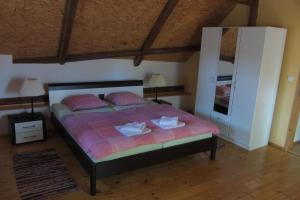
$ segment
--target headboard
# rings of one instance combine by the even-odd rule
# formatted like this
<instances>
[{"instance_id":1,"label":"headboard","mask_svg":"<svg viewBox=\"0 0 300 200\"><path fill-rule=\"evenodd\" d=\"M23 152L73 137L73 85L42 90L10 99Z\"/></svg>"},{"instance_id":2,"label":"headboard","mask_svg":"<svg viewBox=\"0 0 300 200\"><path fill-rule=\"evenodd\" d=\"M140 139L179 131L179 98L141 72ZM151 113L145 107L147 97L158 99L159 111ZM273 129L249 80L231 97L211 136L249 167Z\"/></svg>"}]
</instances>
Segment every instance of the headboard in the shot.
<instances>
[{"instance_id":1,"label":"headboard","mask_svg":"<svg viewBox=\"0 0 300 200\"><path fill-rule=\"evenodd\" d=\"M95 94L96 96L103 95L101 94L106 95L112 92L130 91L138 95L143 97L143 81L141 80L126 80L122 81L115 81L93 82L83 82L77 83L79 82L69 83L54 83L48 84L49 102L49 106L51 110L52 105L56 103L60 103L64 98L71 95L82 94Z\"/></svg>"}]
</instances>

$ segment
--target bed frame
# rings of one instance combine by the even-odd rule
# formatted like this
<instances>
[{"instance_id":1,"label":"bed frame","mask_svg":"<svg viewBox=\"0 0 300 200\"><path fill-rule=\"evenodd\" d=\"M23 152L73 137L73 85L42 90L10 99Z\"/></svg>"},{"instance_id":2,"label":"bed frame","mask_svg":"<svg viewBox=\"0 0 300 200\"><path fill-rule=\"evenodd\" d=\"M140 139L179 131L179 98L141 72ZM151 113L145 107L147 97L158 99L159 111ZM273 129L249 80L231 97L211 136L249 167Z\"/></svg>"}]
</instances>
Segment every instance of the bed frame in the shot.
<instances>
[{"instance_id":1,"label":"bed frame","mask_svg":"<svg viewBox=\"0 0 300 200\"><path fill-rule=\"evenodd\" d=\"M52 112L51 117L53 124L58 130L61 135L82 166L90 176L90 195L96 195L96 179L101 178L144 167L189 155L201 152L210 151L210 159L215 161L217 144L217 136L212 136L211 138L175 146L167 148L156 150L134 155L97 163L93 162L85 152L69 134ZM49 95L50 100L51 91L58 90L100 88L138 86L143 87L143 81L134 80L132 81L117 81L103 82L81 83L73 83L51 84L48 85Z\"/></svg>"}]
</instances>

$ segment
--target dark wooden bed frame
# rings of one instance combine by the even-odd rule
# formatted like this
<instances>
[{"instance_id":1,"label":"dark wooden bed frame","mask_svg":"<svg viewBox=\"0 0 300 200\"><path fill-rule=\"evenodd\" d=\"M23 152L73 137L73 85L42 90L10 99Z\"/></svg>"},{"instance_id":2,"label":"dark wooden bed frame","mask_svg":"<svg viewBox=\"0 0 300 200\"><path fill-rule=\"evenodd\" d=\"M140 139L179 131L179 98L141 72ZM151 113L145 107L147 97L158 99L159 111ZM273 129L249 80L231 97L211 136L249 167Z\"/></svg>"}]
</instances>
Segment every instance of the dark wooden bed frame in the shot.
<instances>
[{"instance_id":1,"label":"dark wooden bed frame","mask_svg":"<svg viewBox=\"0 0 300 200\"><path fill-rule=\"evenodd\" d=\"M198 141L183 144L166 148L151 151L134 155L119 158L112 160L95 163L71 136L55 116L52 112L51 116L51 120L53 124L57 129L71 150L82 166L90 176L90 195L96 195L96 179L122 173L123 172L148 166L162 162L201 152L211 151L210 159L215 161L217 145L217 136ZM49 91L54 90L63 90L74 89L114 87L143 85L142 81L132 80L134 81L117 81L103 82L81 83L72 83L50 84L48 86Z\"/></svg>"}]
</instances>

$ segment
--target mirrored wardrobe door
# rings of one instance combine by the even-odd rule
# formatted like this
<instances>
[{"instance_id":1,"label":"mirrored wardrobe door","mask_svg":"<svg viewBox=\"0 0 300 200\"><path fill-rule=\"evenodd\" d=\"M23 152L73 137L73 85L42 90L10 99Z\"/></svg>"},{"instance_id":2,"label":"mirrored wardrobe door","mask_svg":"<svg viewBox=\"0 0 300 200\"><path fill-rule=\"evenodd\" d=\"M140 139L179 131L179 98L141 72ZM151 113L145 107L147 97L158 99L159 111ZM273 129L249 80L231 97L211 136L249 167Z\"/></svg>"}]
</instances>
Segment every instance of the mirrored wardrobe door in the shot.
<instances>
[{"instance_id":1,"label":"mirrored wardrobe door","mask_svg":"<svg viewBox=\"0 0 300 200\"><path fill-rule=\"evenodd\" d=\"M220 114L220 116L225 115L226 117L229 113L230 107L230 100L232 96L232 87L234 72L234 66L236 54L236 50L238 38L238 28L223 28L221 43L220 55L219 60L217 76L216 88L215 92L214 107L213 111Z\"/></svg>"}]
</instances>

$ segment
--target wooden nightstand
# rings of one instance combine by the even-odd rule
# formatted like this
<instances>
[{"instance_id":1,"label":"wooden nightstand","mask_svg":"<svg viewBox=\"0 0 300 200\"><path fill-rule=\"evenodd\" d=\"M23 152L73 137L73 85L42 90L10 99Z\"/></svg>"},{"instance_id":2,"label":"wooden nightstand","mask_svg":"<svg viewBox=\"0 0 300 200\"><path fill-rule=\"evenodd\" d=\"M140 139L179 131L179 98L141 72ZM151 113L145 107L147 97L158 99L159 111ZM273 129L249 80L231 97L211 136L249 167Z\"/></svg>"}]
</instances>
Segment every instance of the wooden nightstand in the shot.
<instances>
[{"instance_id":1,"label":"wooden nightstand","mask_svg":"<svg viewBox=\"0 0 300 200\"><path fill-rule=\"evenodd\" d=\"M21 113L23 114L9 115L8 116L9 127L11 138L12 144L19 144L38 141L41 141L46 139L46 126L45 119L42 113L35 113L33 118L31 114L27 113Z\"/></svg>"}]
</instances>

